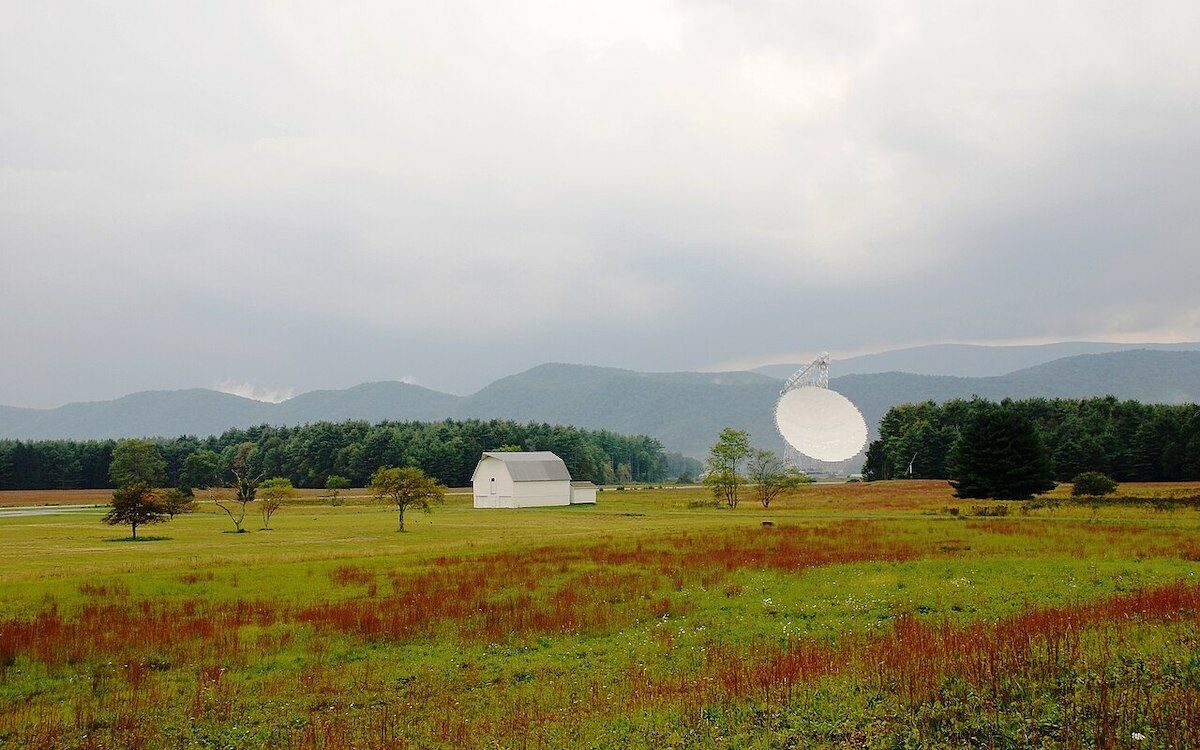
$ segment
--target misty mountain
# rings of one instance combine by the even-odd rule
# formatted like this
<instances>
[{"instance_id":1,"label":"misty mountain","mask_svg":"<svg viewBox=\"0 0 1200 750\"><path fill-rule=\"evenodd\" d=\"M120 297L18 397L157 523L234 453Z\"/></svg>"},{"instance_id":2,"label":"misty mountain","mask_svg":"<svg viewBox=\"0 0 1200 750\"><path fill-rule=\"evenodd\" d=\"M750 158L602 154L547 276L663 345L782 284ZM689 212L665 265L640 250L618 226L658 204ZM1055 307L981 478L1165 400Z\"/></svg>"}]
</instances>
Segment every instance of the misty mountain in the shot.
<instances>
[{"instance_id":1,"label":"misty mountain","mask_svg":"<svg viewBox=\"0 0 1200 750\"><path fill-rule=\"evenodd\" d=\"M494 382L466 398L400 382L369 383L343 390L313 391L275 405L202 389L137 393L111 401L73 404L45 410L0 407L0 437L26 439L69 438L104 438L218 433L228 428L265 423L284 425L347 420L435 420L449 418L500 418L565 424L656 436L669 449L702 458L720 428L730 426L748 430L761 447L782 448L773 425L773 409L781 381L760 373L645 373L614 368L564 364L545 364ZM1150 402L1175 403L1200 401L1200 352L1135 350L1064 358L996 377L953 377L896 372L846 375L833 378L830 386L846 395L863 411L873 436L888 407L907 402L979 396L993 398L1114 396Z\"/></svg>"},{"instance_id":2,"label":"misty mountain","mask_svg":"<svg viewBox=\"0 0 1200 750\"><path fill-rule=\"evenodd\" d=\"M32 409L0 406L0 438L41 439L76 438L80 439L140 436L172 436L186 434L217 434L231 427L243 427L272 421L275 405L208 389L186 389L173 391L145 391L106 401L74 403L52 409Z\"/></svg>"},{"instance_id":3,"label":"misty mountain","mask_svg":"<svg viewBox=\"0 0 1200 750\"><path fill-rule=\"evenodd\" d=\"M323 421L365 420L370 421L393 420L414 420L427 421L444 419L455 413L463 398L416 385L395 381L386 381L361 384L344 390L321 390L304 393L275 405L269 405L273 412L270 422L291 425Z\"/></svg>"},{"instance_id":4,"label":"misty mountain","mask_svg":"<svg viewBox=\"0 0 1200 750\"><path fill-rule=\"evenodd\" d=\"M703 456L717 431L724 426L733 426L774 441L771 445L780 448L773 425L773 409L780 385L778 380L755 373L646 373L614 368L548 363L495 382L463 400L458 417L501 418L567 423L580 427L650 435L659 438L668 449L694 456Z\"/></svg>"},{"instance_id":5,"label":"misty mountain","mask_svg":"<svg viewBox=\"0 0 1200 750\"><path fill-rule=\"evenodd\" d=\"M74 403L53 409L31 409L0 406L0 438L35 439L96 439L138 436L216 435L227 429L262 424L291 425L321 421L368 420L442 420L453 412L460 397L401 382L364 383L348 389L309 392L277 404L268 403L207 389L140 392L109 401Z\"/></svg>"},{"instance_id":6,"label":"misty mountain","mask_svg":"<svg viewBox=\"0 0 1200 750\"><path fill-rule=\"evenodd\" d=\"M1146 343L1138 344L1124 344L1107 342L1060 342L1040 345L992 346L957 344L942 344L913 347L835 360L831 366L832 373L837 376L891 372L901 372L922 375L945 375L961 377L994 377L1068 357L1143 349L1161 351L1200 351L1200 342L1169 344ZM774 364L755 368L754 372L785 379L804 365L800 364Z\"/></svg>"}]
</instances>

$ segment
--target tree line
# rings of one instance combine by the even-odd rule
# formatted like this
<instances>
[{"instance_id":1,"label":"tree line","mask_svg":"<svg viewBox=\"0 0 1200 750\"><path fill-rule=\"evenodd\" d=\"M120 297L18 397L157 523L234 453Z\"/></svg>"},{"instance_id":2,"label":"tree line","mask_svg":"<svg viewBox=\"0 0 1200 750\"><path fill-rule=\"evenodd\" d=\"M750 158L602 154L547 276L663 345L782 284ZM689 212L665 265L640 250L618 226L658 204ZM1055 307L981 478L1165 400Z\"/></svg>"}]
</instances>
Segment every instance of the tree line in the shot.
<instances>
[{"instance_id":1,"label":"tree line","mask_svg":"<svg viewBox=\"0 0 1200 750\"><path fill-rule=\"evenodd\" d=\"M880 437L869 445L863 472L866 480L911 478L918 479L958 479L958 466L973 446L964 446L964 430L970 425L976 426L981 441L1004 442L1009 438L999 425L1003 414L1032 425L1038 472L1046 472L1052 480L1066 482L1085 472L1099 472L1119 481L1179 481L1200 479L1200 406L1193 404L1174 405L1148 404L1107 397L1084 399L1033 399L992 402L984 399L952 400L939 405L931 401L892 407L880 423ZM983 414L992 415L990 428L998 431L985 438Z\"/></svg>"},{"instance_id":2,"label":"tree line","mask_svg":"<svg viewBox=\"0 0 1200 750\"><path fill-rule=\"evenodd\" d=\"M331 476L347 481L351 486L366 486L377 469L383 466L415 466L446 486L466 486L482 451L502 448L551 451L562 457L574 478L604 484L623 482L660 482L673 477L699 473L700 462L666 451L656 439L566 426L497 420L446 421L430 423L349 421L290 427L261 426L229 430L219 436L162 438L151 441L164 462L158 485L192 489L231 483L240 445L253 444L254 450L246 454L247 470L255 475L286 478L297 487L325 488ZM0 489L118 488L123 483L109 474L118 440L12 441L0 441Z\"/></svg>"},{"instance_id":3,"label":"tree line","mask_svg":"<svg viewBox=\"0 0 1200 750\"><path fill-rule=\"evenodd\" d=\"M174 519L177 515L193 512L197 507L190 487L156 489L165 479L166 464L154 443L140 439L125 439L116 444L109 470L110 479L116 485L109 511L101 521L110 525L129 525L131 530L130 541L139 541L136 531L139 527ZM257 508L263 520L262 531L271 531L271 519L296 492L292 482L283 476L266 479L260 474L253 474L251 458L258 449L254 442L244 442L235 447L227 481L236 492L231 499L214 498L213 503L226 514L238 533L245 533L244 522L251 503L257 501ZM398 531L405 532L405 513L410 508L431 511L431 504L443 502L446 488L419 468L383 466L372 473L369 489L376 500L387 500L397 506L399 517ZM326 480L327 498L335 501L338 490L348 486L348 479L331 474ZM191 455L189 459L207 454L216 457L216 452L202 451Z\"/></svg>"}]
</instances>

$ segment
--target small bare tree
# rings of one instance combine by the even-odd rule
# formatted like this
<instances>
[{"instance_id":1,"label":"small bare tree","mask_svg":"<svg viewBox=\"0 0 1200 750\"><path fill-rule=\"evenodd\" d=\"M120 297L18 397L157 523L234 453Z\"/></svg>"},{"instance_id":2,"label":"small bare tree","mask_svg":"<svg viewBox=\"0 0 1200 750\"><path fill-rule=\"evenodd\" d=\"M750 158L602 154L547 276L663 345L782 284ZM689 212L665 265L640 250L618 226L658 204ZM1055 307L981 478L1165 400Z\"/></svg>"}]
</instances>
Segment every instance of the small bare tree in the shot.
<instances>
[{"instance_id":1,"label":"small bare tree","mask_svg":"<svg viewBox=\"0 0 1200 750\"><path fill-rule=\"evenodd\" d=\"M444 499L445 487L416 467L381 467L372 475L370 489L377 500L388 500L397 506L399 513L399 532L405 532L404 517L407 509L411 506L431 513L431 503L442 503Z\"/></svg>"},{"instance_id":2,"label":"small bare tree","mask_svg":"<svg viewBox=\"0 0 1200 750\"><path fill-rule=\"evenodd\" d=\"M277 477L262 482L258 489L259 508L263 519L263 530L270 530L270 519L282 506L285 501L295 496L296 492L290 480L281 477Z\"/></svg>"},{"instance_id":3,"label":"small bare tree","mask_svg":"<svg viewBox=\"0 0 1200 750\"><path fill-rule=\"evenodd\" d=\"M237 533L245 533L242 526L247 510L247 505L254 500L263 474L253 472L250 466L250 457L257 448L253 442L244 442L237 446L230 465L230 473L233 479L232 485L236 492L234 499L228 503L214 498L215 504L228 515L235 528Z\"/></svg>"}]
</instances>

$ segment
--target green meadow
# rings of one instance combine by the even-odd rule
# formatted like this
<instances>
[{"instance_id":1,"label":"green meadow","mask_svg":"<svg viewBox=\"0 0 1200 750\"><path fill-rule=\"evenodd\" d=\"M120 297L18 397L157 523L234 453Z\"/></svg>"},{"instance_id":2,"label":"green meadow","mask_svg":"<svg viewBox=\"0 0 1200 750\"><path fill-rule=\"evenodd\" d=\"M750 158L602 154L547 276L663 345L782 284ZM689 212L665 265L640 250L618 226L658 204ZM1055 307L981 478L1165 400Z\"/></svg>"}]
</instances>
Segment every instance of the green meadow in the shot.
<instances>
[{"instance_id":1,"label":"green meadow","mask_svg":"<svg viewBox=\"0 0 1200 750\"><path fill-rule=\"evenodd\" d=\"M748 490L738 510L713 507L703 488L602 491L597 507L475 511L468 496L452 495L431 514L410 514L407 533L398 534L393 510L357 500L335 508L309 498L283 508L264 532L251 510L243 535L210 503L169 523L138 529L149 540L129 542L127 529L100 524L101 510L0 519L0 746L18 748L949 748L1198 747L1200 736L1200 486L1122 485L1118 501L1076 504L1061 491L1036 504L957 501L943 482L890 482L802 487L763 509Z\"/></svg>"}]
</instances>

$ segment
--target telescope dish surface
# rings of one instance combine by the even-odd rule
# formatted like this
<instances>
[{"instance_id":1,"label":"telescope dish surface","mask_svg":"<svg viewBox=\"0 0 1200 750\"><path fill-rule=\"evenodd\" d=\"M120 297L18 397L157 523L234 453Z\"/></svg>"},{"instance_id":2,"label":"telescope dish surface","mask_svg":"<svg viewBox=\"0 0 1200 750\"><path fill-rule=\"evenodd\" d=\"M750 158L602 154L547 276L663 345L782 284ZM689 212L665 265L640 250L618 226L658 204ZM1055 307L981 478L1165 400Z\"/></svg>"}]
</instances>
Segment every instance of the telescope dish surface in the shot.
<instances>
[{"instance_id":1,"label":"telescope dish surface","mask_svg":"<svg viewBox=\"0 0 1200 750\"><path fill-rule=\"evenodd\" d=\"M864 418L850 400L833 390L813 385L807 385L788 390L780 396L775 413L777 428L786 441L799 452L813 459L829 462L843 461L854 457L866 444L868 432Z\"/></svg>"}]
</instances>

